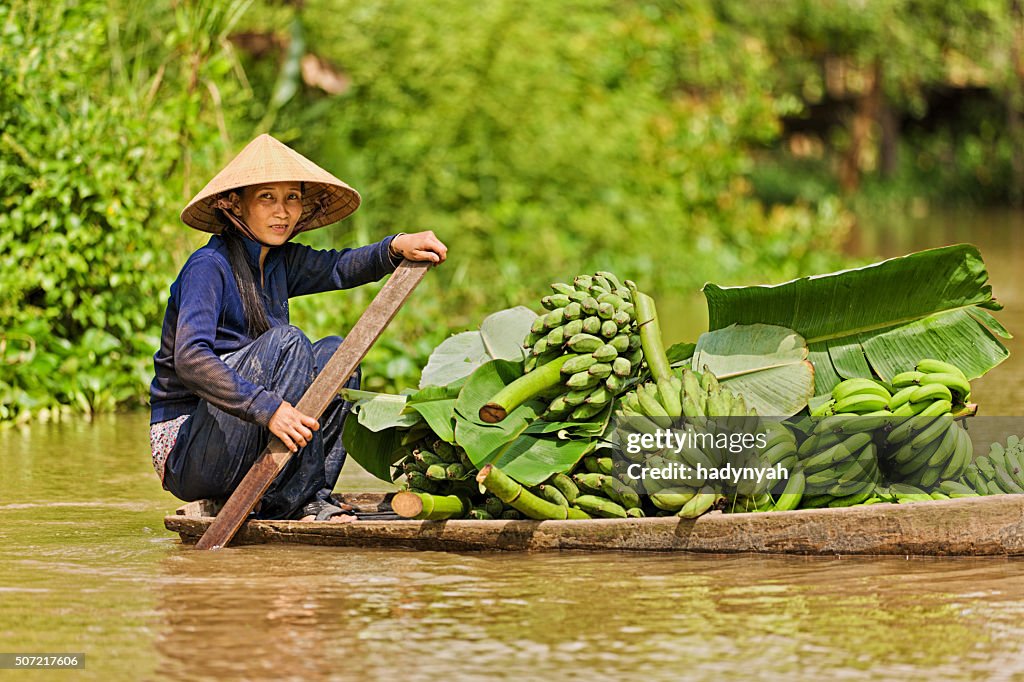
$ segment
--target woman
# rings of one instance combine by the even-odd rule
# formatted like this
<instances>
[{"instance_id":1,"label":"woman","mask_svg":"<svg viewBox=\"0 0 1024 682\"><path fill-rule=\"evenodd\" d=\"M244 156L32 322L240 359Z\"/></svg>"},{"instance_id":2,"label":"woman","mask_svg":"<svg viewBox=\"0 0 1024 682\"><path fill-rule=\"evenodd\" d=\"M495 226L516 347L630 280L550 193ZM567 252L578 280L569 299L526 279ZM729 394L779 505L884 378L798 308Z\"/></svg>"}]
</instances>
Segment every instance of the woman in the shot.
<instances>
[{"instance_id":1,"label":"woman","mask_svg":"<svg viewBox=\"0 0 1024 682\"><path fill-rule=\"evenodd\" d=\"M318 421L293 407L342 341L336 335L311 343L300 330L289 324L289 297L352 287L378 280L395 269L403 258L440 263L445 261L447 248L430 231L390 236L377 243L355 249L319 251L290 241L297 233L334 223L350 215L361 203L357 191L267 134L250 142L183 210L180 218L192 228L214 233L207 245L192 253L171 287L151 389L151 439L153 463L166 489L182 500L229 497L274 434L295 454L264 495L258 513L261 518L352 519L330 497L346 456L340 432L351 405L336 397ZM346 385L358 389L360 376L358 369Z\"/></svg>"}]
</instances>

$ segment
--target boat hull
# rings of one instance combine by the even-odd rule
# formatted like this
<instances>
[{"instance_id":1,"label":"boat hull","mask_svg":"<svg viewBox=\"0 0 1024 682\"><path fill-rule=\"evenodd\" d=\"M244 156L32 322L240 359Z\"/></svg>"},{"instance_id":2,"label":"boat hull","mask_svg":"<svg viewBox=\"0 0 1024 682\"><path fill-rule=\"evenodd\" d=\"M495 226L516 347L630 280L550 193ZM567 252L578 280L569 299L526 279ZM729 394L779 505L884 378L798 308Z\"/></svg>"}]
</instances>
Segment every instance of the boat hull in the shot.
<instances>
[{"instance_id":1,"label":"boat hull","mask_svg":"<svg viewBox=\"0 0 1024 682\"><path fill-rule=\"evenodd\" d=\"M694 520L665 517L638 519L598 519L581 521L477 520L420 521L406 520L360 520L348 523L270 520L251 520L243 524L232 545L280 543L372 548L398 548L441 551L549 551L558 550L841 555L1009 556L1024 556L1024 495L1001 495L907 504L879 504L838 509L820 509L785 512L725 514L716 511ZM207 502L189 503L164 520L167 529L178 533L184 543L194 543L211 523L216 509ZM361 493L336 495L360 510L377 511L389 508L390 494Z\"/></svg>"}]
</instances>

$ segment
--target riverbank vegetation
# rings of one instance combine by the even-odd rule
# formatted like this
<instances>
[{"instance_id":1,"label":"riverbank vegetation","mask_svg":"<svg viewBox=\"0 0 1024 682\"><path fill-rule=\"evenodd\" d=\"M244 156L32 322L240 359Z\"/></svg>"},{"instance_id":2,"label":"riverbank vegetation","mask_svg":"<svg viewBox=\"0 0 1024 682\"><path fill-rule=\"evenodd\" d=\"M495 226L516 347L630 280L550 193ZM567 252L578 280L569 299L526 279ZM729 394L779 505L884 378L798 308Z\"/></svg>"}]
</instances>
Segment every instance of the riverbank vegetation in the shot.
<instances>
[{"instance_id":1,"label":"riverbank vegetation","mask_svg":"<svg viewBox=\"0 0 1024 682\"><path fill-rule=\"evenodd\" d=\"M948 198L973 203L1019 204L1024 170L1021 122L1021 20L1019 3L1007 1L820 3L799 0L762 6L716 2L586 3L572 7L534 0L340 3L221 0L149 4L136 0L15 0L0 7L0 255L0 422L145 405L167 288L187 254L207 238L182 226L177 211L246 141L268 131L360 189L364 205L346 222L301 238L313 246L339 248L366 243L397 231L433 228L451 247L452 260L431 276L365 361L366 387L388 391L414 385L429 351L452 332L475 327L487 313L538 296L550 282L579 271L614 270L656 295L688 295L709 280L724 284L775 282L844 265L843 249L858 201ZM370 287L294 301L293 320L313 336L345 331L377 291Z\"/></svg>"}]
</instances>

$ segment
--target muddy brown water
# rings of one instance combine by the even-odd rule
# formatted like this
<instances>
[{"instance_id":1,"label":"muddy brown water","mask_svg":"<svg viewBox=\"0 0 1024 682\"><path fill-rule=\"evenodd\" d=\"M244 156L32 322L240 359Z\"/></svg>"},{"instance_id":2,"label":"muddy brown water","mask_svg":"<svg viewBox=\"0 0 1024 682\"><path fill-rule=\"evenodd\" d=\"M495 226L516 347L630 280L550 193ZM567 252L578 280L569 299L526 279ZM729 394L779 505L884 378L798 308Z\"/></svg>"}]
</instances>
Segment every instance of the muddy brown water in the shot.
<instances>
[{"instance_id":1,"label":"muddy brown water","mask_svg":"<svg viewBox=\"0 0 1024 682\"><path fill-rule=\"evenodd\" d=\"M588 553L528 554L417 552L295 547L247 547L202 554L181 546L161 523L177 502L160 488L149 465L145 415L133 414L0 431L0 652L86 652L84 671L0 673L2 679L200 680L209 679L563 679L770 679L783 675L793 679L1024 679L1024 561L1003 559L825 558ZM1021 215L975 216L966 228L964 219L948 215L874 229L850 248L887 256L954 241L973 241L983 249L997 296L1008 306L999 318L1012 330L1024 333L1024 241ZM1021 347L1013 340L1014 357L976 383L976 398L987 414L1021 415ZM348 490L381 489L381 484L349 465L341 481ZM681 310L676 320L690 318L699 330L700 314Z\"/></svg>"}]
</instances>

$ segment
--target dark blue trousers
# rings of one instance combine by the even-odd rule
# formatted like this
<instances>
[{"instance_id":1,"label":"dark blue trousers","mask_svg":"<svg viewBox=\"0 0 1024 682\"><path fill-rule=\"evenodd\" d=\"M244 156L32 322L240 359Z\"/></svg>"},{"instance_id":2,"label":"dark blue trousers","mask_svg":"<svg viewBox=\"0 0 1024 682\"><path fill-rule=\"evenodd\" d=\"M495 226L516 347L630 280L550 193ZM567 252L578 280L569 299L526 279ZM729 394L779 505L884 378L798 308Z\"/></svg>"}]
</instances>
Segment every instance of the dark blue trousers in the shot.
<instances>
[{"instance_id":1,"label":"dark blue trousers","mask_svg":"<svg viewBox=\"0 0 1024 682\"><path fill-rule=\"evenodd\" d=\"M230 496L266 446L271 435L268 429L229 414L203 400L180 428L175 444L166 462L164 487L184 502L202 499L224 499ZM347 456L340 435L352 404L336 396L319 419L320 428L309 442L294 455L265 493L257 517L271 519L290 519L306 504L317 499L328 501ZM328 336L313 345L299 328L292 326L279 326L270 329L245 348L225 356L224 361L249 381L265 387L295 405L341 343L341 336ZM358 368L345 386L359 389L361 373Z\"/></svg>"}]
</instances>

